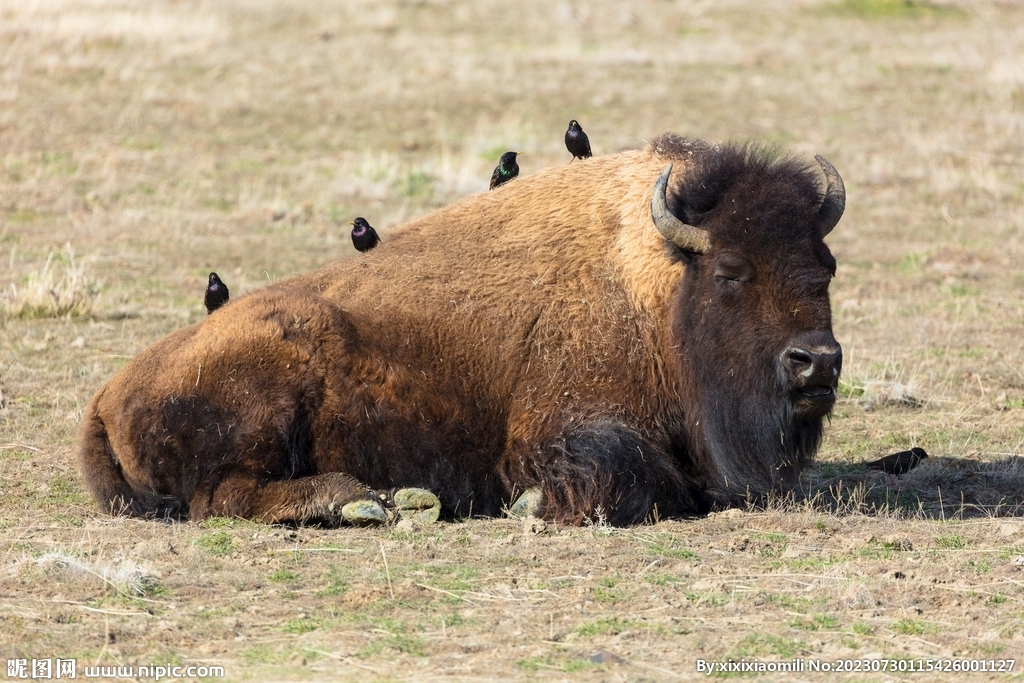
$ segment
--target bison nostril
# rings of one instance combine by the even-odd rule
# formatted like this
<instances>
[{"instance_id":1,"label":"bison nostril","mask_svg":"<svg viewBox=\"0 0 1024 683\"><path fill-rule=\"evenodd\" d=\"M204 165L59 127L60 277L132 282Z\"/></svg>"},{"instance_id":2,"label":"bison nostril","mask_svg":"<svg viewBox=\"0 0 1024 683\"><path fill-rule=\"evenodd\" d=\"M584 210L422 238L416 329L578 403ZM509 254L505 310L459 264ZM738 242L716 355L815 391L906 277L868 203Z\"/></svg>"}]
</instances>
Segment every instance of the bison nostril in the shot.
<instances>
[{"instance_id":1,"label":"bison nostril","mask_svg":"<svg viewBox=\"0 0 1024 683\"><path fill-rule=\"evenodd\" d=\"M835 348L802 348L795 345L786 349L781 358L782 365L793 380L798 381L802 384L809 383L813 384L832 385L838 376L841 359L841 351Z\"/></svg>"},{"instance_id":2,"label":"bison nostril","mask_svg":"<svg viewBox=\"0 0 1024 683\"><path fill-rule=\"evenodd\" d=\"M814 362L814 356L809 352L805 350L797 348L790 348L786 355L786 362L790 369L798 373L809 372Z\"/></svg>"}]
</instances>

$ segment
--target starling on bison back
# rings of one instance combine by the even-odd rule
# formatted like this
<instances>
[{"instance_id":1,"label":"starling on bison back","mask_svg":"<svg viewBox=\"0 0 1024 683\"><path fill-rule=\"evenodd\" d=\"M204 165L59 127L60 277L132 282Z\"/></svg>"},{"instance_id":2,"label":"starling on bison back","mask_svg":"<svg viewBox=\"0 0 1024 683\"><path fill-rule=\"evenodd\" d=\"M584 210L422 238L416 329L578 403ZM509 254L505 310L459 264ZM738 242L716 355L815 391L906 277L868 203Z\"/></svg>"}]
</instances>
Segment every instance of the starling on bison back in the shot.
<instances>
[{"instance_id":1,"label":"starling on bison back","mask_svg":"<svg viewBox=\"0 0 1024 683\"><path fill-rule=\"evenodd\" d=\"M508 151L502 155L497 166L494 170L490 182L490 191L494 189L518 176L519 168L516 158L521 152Z\"/></svg>"},{"instance_id":2,"label":"starling on bison back","mask_svg":"<svg viewBox=\"0 0 1024 683\"><path fill-rule=\"evenodd\" d=\"M379 242L379 236L373 227L362 217L358 217L349 224L353 226L351 236L354 248L360 252L366 252L376 247Z\"/></svg>"},{"instance_id":3,"label":"starling on bison back","mask_svg":"<svg viewBox=\"0 0 1024 683\"><path fill-rule=\"evenodd\" d=\"M833 334L828 289L837 264L824 240L843 216L846 191L830 162L783 157L756 143L712 145L666 133L642 148L543 169L494 192L477 193L389 231L388 247L273 283L233 302L230 316L215 315L171 333L135 358L99 389L84 411L75 452L88 489L104 510L136 516L176 515L194 520L224 516L279 522L337 524L385 519L383 507L403 506L379 495L395 488L433 491L445 517L500 514L520 491L538 489L537 514L554 522L580 524L601 514L613 526L641 523L648 518L700 514L792 488L815 455L835 400L843 353ZM344 512L353 502L368 509L354 517Z\"/></svg>"},{"instance_id":4,"label":"starling on bison back","mask_svg":"<svg viewBox=\"0 0 1024 683\"><path fill-rule=\"evenodd\" d=\"M565 135L565 144L568 151L574 156L570 161L570 165L577 158L583 159L592 157L592 153L589 139L587 135L576 120L571 120Z\"/></svg>"},{"instance_id":5,"label":"starling on bison back","mask_svg":"<svg viewBox=\"0 0 1024 683\"><path fill-rule=\"evenodd\" d=\"M208 286L205 292L204 298L204 302L208 315L223 306L229 299L229 291L227 287L221 280L216 272L210 272L208 279Z\"/></svg>"}]
</instances>

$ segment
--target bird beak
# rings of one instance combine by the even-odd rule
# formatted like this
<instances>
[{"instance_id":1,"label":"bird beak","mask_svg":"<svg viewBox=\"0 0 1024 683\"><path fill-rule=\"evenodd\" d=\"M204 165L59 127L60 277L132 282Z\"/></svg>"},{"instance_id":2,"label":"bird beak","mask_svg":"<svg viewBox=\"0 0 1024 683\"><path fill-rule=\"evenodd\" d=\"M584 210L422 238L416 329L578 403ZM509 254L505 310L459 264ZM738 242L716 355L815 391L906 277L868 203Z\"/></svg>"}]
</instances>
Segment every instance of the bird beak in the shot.
<instances>
[{"instance_id":1,"label":"bird beak","mask_svg":"<svg viewBox=\"0 0 1024 683\"><path fill-rule=\"evenodd\" d=\"M354 225L354 221L350 222L349 221L349 225Z\"/></svg>"},{"instance_id":2,"label":"bird beak","mask_svg":"<svg viewBox=\"0 0 1024 683\"><path fill-rule=\"evenodd\" d=\"M516 152L517 156L522 154L522 152Z\"/></svg>"}]
</instances>

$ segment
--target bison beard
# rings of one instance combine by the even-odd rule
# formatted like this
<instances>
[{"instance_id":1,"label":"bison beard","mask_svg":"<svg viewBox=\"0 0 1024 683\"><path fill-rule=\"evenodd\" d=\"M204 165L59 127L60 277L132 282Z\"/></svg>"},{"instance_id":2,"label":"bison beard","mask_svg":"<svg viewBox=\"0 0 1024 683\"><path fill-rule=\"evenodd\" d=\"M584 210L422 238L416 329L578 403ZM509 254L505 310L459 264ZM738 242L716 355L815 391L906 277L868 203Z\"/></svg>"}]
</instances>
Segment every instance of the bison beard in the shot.
<instances>
[{"instance_id":1,"label":"bison beard","mask_svg":"<svg viewBox=\"0 0 1024 683\"><path fill-rule=\"evenodd\" d=\"M734 505L793 486L818 447L839 379L842 352L832 336L827 286L836 265L823 240L844 211L842 180L825 159L814 168L754 146L721 146L665 135L646 148L539 171L497 192L474 195L392 232L390 241L363 255L263 288L152 345L99 390L85 411L76 450L83 477L102 508L115 514L201 518L222 515L278 521L339 523L341 506L409 485L436 492L447 515L496 514L522 490L538 486L545 518L575 524L601 516L615 526Z\"/></svg>"}]
</instances>

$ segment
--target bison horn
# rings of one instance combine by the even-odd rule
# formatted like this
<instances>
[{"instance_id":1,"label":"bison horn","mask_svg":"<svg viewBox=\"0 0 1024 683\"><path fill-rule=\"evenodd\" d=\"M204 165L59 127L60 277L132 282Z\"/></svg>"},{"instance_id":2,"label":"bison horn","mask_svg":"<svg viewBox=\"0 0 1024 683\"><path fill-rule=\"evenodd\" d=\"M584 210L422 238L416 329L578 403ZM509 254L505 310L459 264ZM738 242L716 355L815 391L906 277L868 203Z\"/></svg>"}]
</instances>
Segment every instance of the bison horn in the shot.
<instances>
[{"instance_id":1,"label":"bison horn","mask_svg":"<svg viewBox=\"0 0 1024 683\"><path fill-rule=\"evenodd\" d=\"M651 202L651 212L654 224L664 237L685 252L698 253L706 253L710 247L710 242L707 230L683 222L672 213L667 206L666 195L668 181L673 165L669 164L660 175L654 185Z\"/></svg>"},{"instance_id":2,"label":"bison horn","mask_svg":"<svg viewBox=\"0 0 1024 683\"><path fill-rule=\"evenodd\" d=\"M842 179L832 164L820 155L815 155L816 159L822 168L826 177L827 185L824 199L818 211L817 218L822 237L830 233L844 214L846 198L845 187Z\"/></svg>"}]
</instances>

